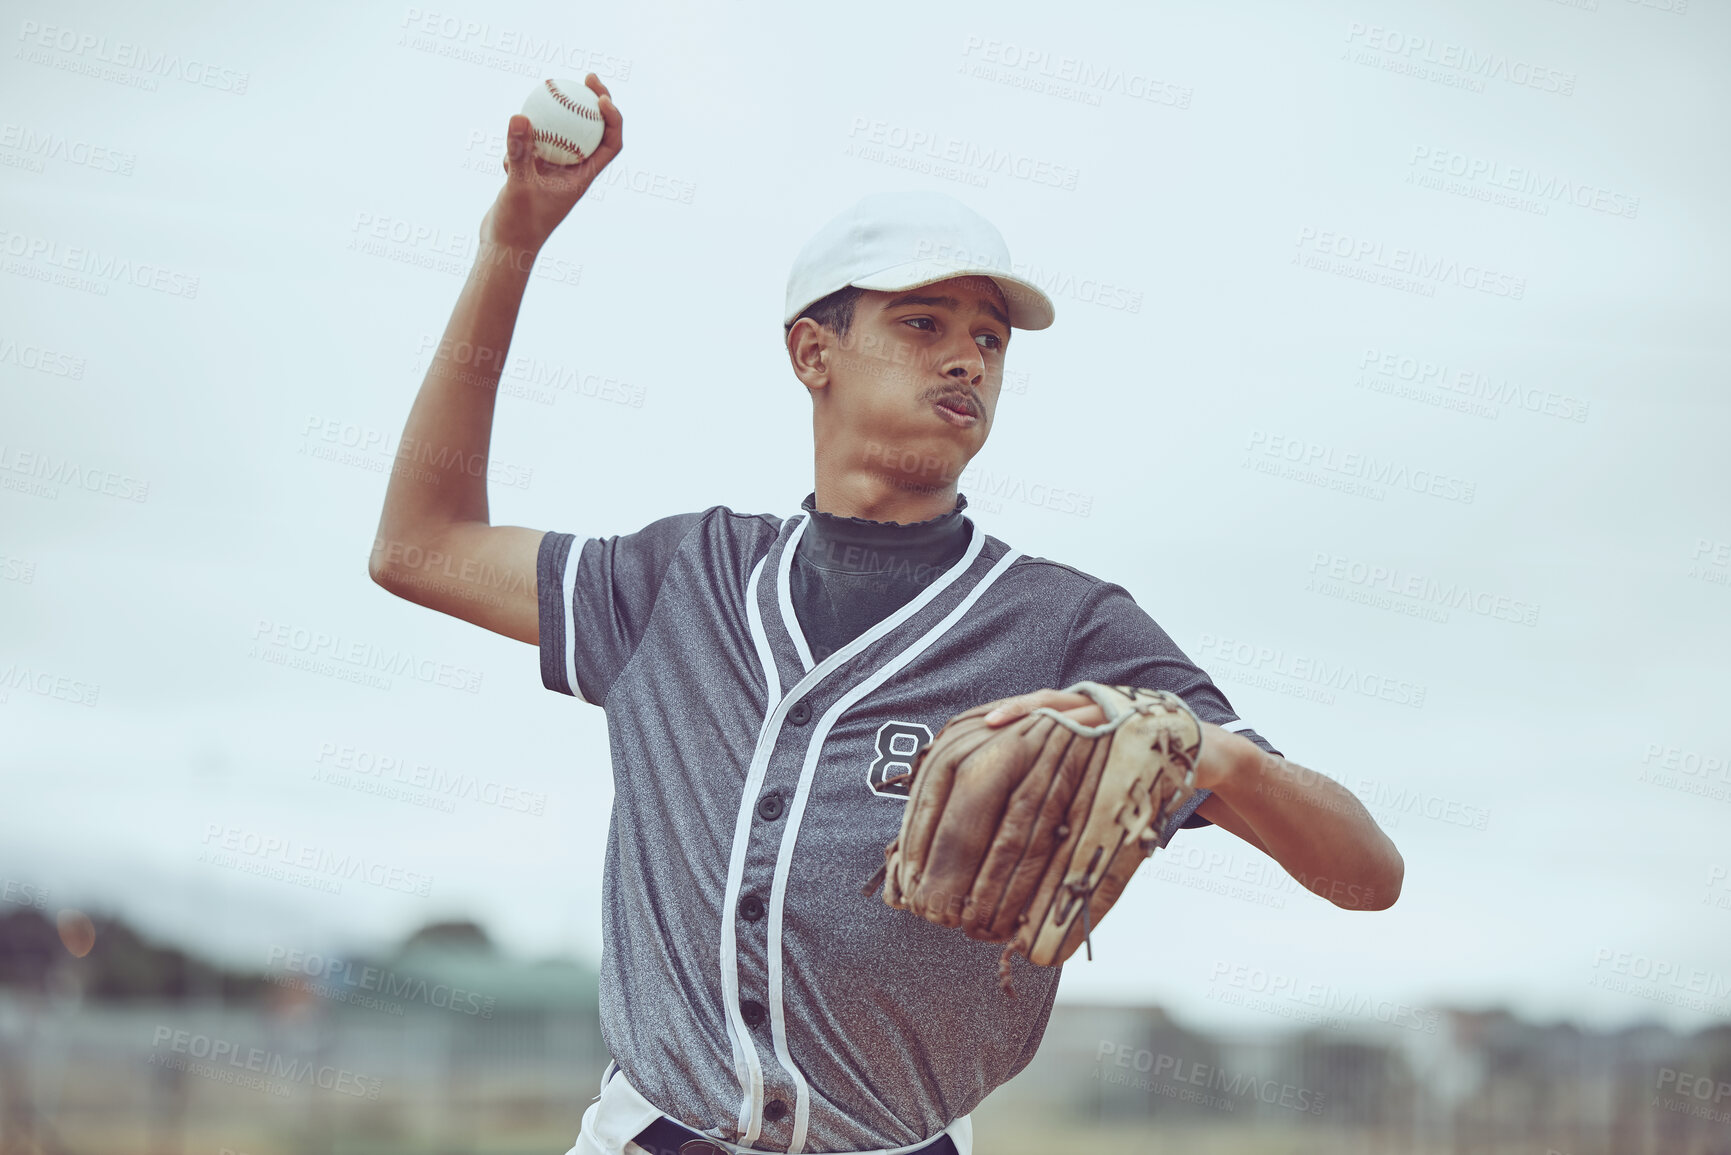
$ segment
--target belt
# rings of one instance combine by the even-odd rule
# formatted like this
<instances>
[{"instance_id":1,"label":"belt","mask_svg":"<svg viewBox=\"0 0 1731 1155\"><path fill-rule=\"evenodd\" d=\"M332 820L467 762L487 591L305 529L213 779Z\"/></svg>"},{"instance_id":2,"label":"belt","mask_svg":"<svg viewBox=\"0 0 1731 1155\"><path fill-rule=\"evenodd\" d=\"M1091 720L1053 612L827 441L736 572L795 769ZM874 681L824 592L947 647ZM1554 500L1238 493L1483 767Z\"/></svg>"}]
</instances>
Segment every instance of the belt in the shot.
<instances>
[{"instance_id":1,"label":"belt","mask_svg":"<svg viewBox=\"0 0 1731 1155\"><path fill-rule=\"evenodd\" d=\"M708 1137L692 1130L663 1115L637 1135L632 1141L652 1155L727 1155L726 1149ZM954 1143L947 1134L940 1134L933 1141L902 1155L957 1155Z\"/></svg>"}]
</instances>

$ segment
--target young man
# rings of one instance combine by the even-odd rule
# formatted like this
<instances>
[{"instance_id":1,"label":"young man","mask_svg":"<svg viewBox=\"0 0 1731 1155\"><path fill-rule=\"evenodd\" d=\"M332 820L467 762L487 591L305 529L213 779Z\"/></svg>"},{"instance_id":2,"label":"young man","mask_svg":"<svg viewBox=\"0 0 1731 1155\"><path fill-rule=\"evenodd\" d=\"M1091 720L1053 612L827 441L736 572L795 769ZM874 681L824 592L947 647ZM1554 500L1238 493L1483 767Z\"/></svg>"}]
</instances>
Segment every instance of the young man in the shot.
<instances>
[{"instance_id":1,"label":"young man","mask_svg":"<svg viewBox=\"0 0 1731 1155\"><path fill-rule=\"evenodd\" d=\"M866 196L802 248L790 276L784 314L787 355L813 406L816 487L794 516L739 514L724 506L663 518L630 535L591 539L490 524L483 471L392 476L369 572L388 591L538 646L544 685L606 709L616 792L605 859L600 1014L612 1061L573 1152L970 1152L972 1108L1030 1061L1047 1023L1061 970L1013 960L1014 1000L999 992L999 944L978 942L859 893L900 824L906 785L885 784L950 717L983 701L1014 698L987 720L1001 725L1049 703L1090 724L1104 719L1090 699L1053 689L1087 679L1177 692L1204 722L1198 791L1165 830L1213 822L1272 856L1313 891L1346 908L1384 909L1398 896L1401 856L1348 791L1280 757L1122 587L1010 547L969 520L955 481L991 431L1012 329L1045 329L1054 315L1046 295L1015 276L998 230L941 193ZM506 185L483 222L481 250L403 433L406 448L428 441L485 459L497 380L535 253L622 144L622 118L594 75L607 130L595 157L564 169L534 159L525 118L510 119ZM493 370L479 379L444 358L461 347ZM444 558L436 578L391 559Z\"/></svg>"}]
</instances>

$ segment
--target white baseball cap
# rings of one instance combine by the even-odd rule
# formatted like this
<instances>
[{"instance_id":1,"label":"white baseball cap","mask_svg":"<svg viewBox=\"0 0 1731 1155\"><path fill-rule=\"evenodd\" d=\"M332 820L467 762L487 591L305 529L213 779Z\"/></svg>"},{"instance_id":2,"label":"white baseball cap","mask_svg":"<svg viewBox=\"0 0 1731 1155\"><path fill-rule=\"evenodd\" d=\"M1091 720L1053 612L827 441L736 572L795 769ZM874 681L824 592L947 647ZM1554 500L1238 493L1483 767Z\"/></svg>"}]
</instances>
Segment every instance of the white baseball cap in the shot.
<instances>
[{"instance_id":1,"label":"white baseball cap","mask_svg":"<svg viewBox=\"0 0 1731 1155\"><path fill-rule=\"evenodd\" d=\"M1001 234L990 222L955 198L941 192L912 190L869 194L821 227L802 247L789 271L783 325L790 325L808 305L846 286L895 292L954 277L977 275L993 278L1006 297L1011 327L1032 330L1044 329L1054 322L1054 306L1046 294L1033 284L1012 274L1008 248Z\"/></svg>"}]
</instances>

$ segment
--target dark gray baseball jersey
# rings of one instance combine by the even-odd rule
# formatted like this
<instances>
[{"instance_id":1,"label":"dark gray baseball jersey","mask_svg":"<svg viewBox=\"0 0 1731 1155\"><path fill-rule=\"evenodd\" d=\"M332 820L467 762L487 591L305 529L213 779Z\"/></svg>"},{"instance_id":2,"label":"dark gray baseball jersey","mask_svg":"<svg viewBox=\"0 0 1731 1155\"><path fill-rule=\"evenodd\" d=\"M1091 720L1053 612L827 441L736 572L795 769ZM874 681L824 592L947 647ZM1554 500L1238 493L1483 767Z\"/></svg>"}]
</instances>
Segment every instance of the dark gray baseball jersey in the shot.
<instances>
[{"instance_id":1,"label":"dark gray baseball jersey","mask_svg":"<svg viewBox=\"0 0 1731 1155\"><path fill-rule=\"evenodd\" d=\"M572 534L546 533L539 549L541 672L546 687L605 707L615 794L604 861L600 1015L604 1042L634 1087L684 1125L737 1144L790 1153L864 1150L909 1145L936 1134L1025 1067L1043 1035L1062 970L1013 959L1014 999L998 989L999 944L978 942L859 892L899 829L907 789L883 786L950 717L984 701L1087 679L1175 691L1199 714L1275 752L1121 586L1013 548L969 522L966 552L910 601L822 661L815 662L790 600L789 563L811 516L746 515L719 506L658 520L635 534L578 541ZM1167 823L1168 838L1203 799L1200 794Z\"/></svg>"}]
</instances>

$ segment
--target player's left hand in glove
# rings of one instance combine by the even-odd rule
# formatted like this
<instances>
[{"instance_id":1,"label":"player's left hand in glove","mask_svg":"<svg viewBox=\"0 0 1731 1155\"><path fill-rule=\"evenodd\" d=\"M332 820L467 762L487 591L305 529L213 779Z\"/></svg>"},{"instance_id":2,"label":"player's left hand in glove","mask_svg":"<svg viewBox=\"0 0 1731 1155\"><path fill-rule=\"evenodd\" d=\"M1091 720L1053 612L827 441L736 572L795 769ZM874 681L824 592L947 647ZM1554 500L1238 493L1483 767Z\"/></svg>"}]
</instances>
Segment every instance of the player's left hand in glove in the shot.
<instances>
[{"instance_id":1,"label":"player's left hand in glove","mask_svg":"<svg viewBox=\"0 0 1731 1155\"><path fill-rule=\"evenodd\" d=\"M984 717L1009 698L980 705L955 716L914 756L900 834L885 849L885 862L861 890L868 897L882 884L885 902L982 941L1007 942L999 965L1000 985L1008 996L1013 953L1045 967L1065 962L1091 935L1141 863L1158 848L1166 820L1193 791L1203 738L1201 722L1175 693L1082 681L1068 689L1091 697L1106 714L1106 722L1090 727L1047 705L1010 724L988 728Z\"/></svg>"}]
</instances>

